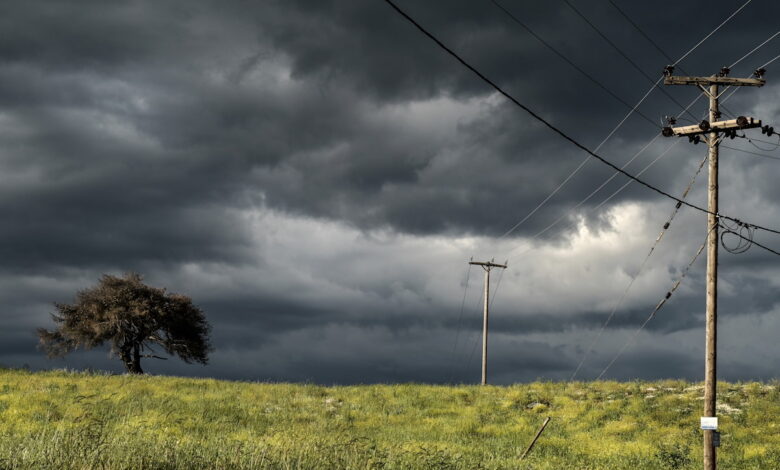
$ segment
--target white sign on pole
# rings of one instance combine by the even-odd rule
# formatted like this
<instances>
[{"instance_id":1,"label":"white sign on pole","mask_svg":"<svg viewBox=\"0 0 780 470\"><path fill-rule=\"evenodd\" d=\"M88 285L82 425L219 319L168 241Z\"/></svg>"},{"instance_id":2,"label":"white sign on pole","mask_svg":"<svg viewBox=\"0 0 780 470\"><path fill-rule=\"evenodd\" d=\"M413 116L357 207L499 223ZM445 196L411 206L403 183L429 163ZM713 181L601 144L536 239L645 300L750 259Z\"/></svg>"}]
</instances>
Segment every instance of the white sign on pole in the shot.
<instances>
[{"instance_id":1,"label":"white sign on pole","mask_svg":"<svg viewBox=\"0 0 780 470\"><path fill-rule=\"evenodd\" d=\"M701 417L701 430L718 430L718 417Z\"/></svg>"}]
</instances>

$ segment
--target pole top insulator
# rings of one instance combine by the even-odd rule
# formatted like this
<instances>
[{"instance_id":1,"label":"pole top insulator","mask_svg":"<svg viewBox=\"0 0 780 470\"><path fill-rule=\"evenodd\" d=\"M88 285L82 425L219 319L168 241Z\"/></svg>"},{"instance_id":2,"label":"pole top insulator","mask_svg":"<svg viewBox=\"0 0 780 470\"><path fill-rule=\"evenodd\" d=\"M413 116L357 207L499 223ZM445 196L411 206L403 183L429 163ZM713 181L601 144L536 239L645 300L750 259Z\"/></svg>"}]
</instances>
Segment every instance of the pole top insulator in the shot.
<instances>
[{"instance_id":1,"label":"pole top insulator","mask_svg":"<svg viewBox=\"0 0 780 470\"><path fill-rule=\"evenodd\" d=\"M722 77L728 76L730 72L730 68L725 66L723 67L722 67L718 75Z\"/></svg>"}]
</instances>

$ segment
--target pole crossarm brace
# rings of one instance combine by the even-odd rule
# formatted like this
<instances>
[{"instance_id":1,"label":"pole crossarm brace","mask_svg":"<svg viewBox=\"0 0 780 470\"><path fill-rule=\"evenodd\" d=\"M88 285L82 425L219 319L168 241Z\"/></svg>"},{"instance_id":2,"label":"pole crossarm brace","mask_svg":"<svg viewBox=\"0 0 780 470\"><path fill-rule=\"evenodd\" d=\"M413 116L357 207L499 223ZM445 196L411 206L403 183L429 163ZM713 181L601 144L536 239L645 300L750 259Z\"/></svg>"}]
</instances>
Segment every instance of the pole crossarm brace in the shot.
<instances>
[{"instance_id":1,"label":"pole crossarm brace","mask_svg":"<svg viewBox=\"0 0 780 470\"><path fill-rule=\"evenodd\" d=\"M665 137L678 136L689 136L721 131L725 131L743 129L757 128L762 126L762 121L751 117L740 116L736 119L721 121L710 122L703 120L700 124L678 127L664 127L662 133Z\"/></svg>"},{"instance_id":2,"label":"pole crossarm brace","mask_svg":"<svg viewBox=\"0 0 780 470\"><path fill-rule=\"evenodd\" d=\"M678 76L667 76L664 80L664 85L691 85L708 86L716 84L730 86L763 86L766 82L766 80L761 78L735 78L722 76L700 77Z\"/></svg>"}]
</instances>

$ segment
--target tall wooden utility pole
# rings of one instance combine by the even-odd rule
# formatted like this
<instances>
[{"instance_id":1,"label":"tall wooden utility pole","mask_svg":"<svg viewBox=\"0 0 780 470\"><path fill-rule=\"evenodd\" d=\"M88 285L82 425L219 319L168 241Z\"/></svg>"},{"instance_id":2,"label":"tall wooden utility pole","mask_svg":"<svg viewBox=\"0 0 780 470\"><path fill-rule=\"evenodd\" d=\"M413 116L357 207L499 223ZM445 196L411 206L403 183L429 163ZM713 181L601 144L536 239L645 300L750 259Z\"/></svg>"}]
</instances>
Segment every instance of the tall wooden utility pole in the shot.
<instances>
[{"instance_id":1,"label":"tall wooden utility pole","mask_svg":"<svg viewBox=\"0 0 780 470\"><path fill-rule=\"evenodd\" d=\"M697 85L709 98L709 120L705 120L697 125L674 128L666 126L663 130L663 136L687 136L691 142L698 143L702 135L709 146L708 209L708 222L706 292L706 323L704 409L703 418L716 418L717 302L718 234L718 161L720 140L726 136L734 138L737 130L760 127L762 121L742 116L734 120L718 121L721 115L719 108L719 86L763 86L766 81L762 78L764 70L756 70L754 78L744 79L727 77L729 69L724 67L718 75L709 77L693 77L673 76L673 66L668 66L665 71L664 85ZM702 419L703 437L703 470L717 470L716 448L719 444L716 419L708 420ZM671 120L670 125L675 123Z\"/></svg>"},{"instance_id":2,"label":"tall wooden utility pole","mask_svg":"<svg viewBox=\"0 0 780 470\"><path fill-rule=\"evenodd\" d=\"M498 268L507 269L507 263L503 264L504 265L494 263L492 260L488 262L477 262L472 260L468 263L471 265L479 265L484 269L485 273L484 289L483 330L482 366L482 373L481 384L484 385L487 383L487 358L488 336L489 299L490 272L492 268Z\"/></svg>"}]
</instances>

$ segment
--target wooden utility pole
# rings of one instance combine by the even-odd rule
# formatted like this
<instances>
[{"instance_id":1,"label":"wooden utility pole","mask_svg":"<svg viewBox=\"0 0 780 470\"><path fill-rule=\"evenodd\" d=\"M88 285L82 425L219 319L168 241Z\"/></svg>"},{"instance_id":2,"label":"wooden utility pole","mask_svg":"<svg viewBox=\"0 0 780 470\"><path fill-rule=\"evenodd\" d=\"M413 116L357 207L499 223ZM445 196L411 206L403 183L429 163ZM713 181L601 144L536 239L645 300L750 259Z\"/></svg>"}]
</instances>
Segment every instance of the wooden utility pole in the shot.
<instances>
[{"instance_id":1,"label":"wooden utility pole","mask_svg":"<svg viewBox=\"0 0 780 470\"><path fill-rule=\"evenodd\" d=\"M761 121L742 116L730 121L717 121L721 116L719 109L719 85L734 86L763 86L766 81L762 78L764 70L757 70L754 78L744 79L727 77L729 69L724 67L718 75L709 77L685 77L673 76L673 66L668 66L665 71L664 85L697 85L709 98L709 119L697 125L674 128L666 126L662 132L664 136L688 136L690 141L698 144L700 136L704 136L708 146L709 173L708 180L708 230L707 249L705 355L704 417L716 417L717 304L718 234L718 161L720 140L726 136L734 138L738 129L761 127ZM717 470L716 444L712 441L716 430L709 426L703 432L703 470Z\"/></svg>"},{"instance_id":2,"label":"wooden utility pole","mask_svg":"<svg viewBox=\"0 0 780 470\"><path fill-rule=\"evenodd\" d=\"M503 264L504 265L494 263L493 260L486 262L477 262L472 260L468 263L471 265L478 265L482 267L485 272L484 288L483 329L482 365L482 371L481 384L484 385L487 383L487 359L488 337L489 300L490 272L492 268L498 268L507 269L507 263Z\"/></svg>"}]
</instances>

